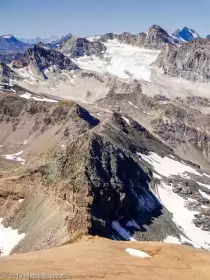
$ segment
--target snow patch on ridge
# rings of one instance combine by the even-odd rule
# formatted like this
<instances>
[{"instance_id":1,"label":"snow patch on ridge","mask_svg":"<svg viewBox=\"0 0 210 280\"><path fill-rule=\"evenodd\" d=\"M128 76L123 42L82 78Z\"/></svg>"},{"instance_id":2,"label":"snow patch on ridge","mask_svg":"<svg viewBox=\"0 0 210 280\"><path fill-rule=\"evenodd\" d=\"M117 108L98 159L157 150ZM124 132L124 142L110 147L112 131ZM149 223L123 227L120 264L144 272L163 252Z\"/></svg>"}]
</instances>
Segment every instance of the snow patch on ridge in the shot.
<instances>
[{"instance_id":1,"label":"snow patch on ridge","mask_svg":"<svg viewBox=\"0 0 210 280\"><path fill-rule=\"evenodd\" d=\"M137 109L138 107L133 104L132 102L128 101L128 103L132 106Z\"/></svg>"},{"instance_id":2,"label":"snow patch on ridge","mask_svg":"<svg viewBox=\"0 0 210 280\"><path fill-rule=\"evenodd\" d=\"M180 244L181 244L180 240L176 237L172 236L168 236L163 240L165 243Z\"/></svg>"},{"instance_id":3,"label":"snow patch on ridge","mask_svg":"<svg viewBox=\"0 0 210 280\"><path fill-rule=\"evenodd\" d=\"M179 194L174 193L172 187L164 183L162 183L162 184L158 186L158 195L161 203L166 207L168 211L172 213L174 222L183 232L187 238L186 240L181 239L181 241L192 243L193 246L197 248L204 248L209 250L210 248L210 232L204 231L194 225L193 221L195 217L193 216L199 212L195 211L191 211L186 208L185 205L187 201L183 198L178 195Z\"/></svg>"},{"instance_id":4,"label":"snow patch on ridge","mask_svg":"<svg viewBox=\"0 0 210 280\"><path fill-rule=\"evenodd\" d=\"M32 99L36 101L51 102L59 102L57 101L52 99L44 98L40 98L33 96L29 93L25 93L19 96L26 99Z\"/></svg>"},{"instance_id":5,"label":"snow patch on ridge","mask_svg":"<svg viewBox=\"0 0 210 280\"><path fill-rule=\"evenodd\" d=\"M199 185L205 187L210 190L210 185L205 184L198 182L196 183Z\"/></svg>"},{"instance_id":6,"label":"snow patch on ridge","mask_svg":"<svg viewBox=\"0 0 210 280\"><path fill-rule=\"evenodd\" d=\"M148 254L140 250L135 249L131 248L126 248L125 251L131 255L136 257L143 258L150 258L152 257Z\"/></svg>"},{"instance_id":7,"label":"snow patch on ridge","mask_svg":"<svg viewBox=\"0 0 210 280\"><path fill-rule=\"evenodd\" d=\"M130 127L130 123L129 119L123 116L122 117L122 118Z\"/></svg>"},{"instance_id":8,"label":"snow patch on ridge","mask_svg":"<svg viewBox=\"0 0 210 280\"><path fill-rule=\"evenodd\" d=\"M180 244L187 243L193 245L190 240L185 237L182 235L180 235L179 238L172 236L167 236L163 241L166 243L176 244Z\"/></svg>"},{"instance_id":9,"label":"snow patch on ridge","mask_svg":"<svg viewBox=\"0 0 210 280\"><path fill-rule=\"evenodd\" d=\"M96 35L98 36L87 37L86 39L91 42L93 42L98 40L102 37L100 36Z\"/></svg>"},{"instance_id":10,"label":"snow patch on ridge","mask_svg":"<svg viewBox=\"0 0 210 280\"><path fill-rule=\"evenodd\" d=\"M19 152L14 154L8 155L10 154L6 155L3 155L3 157L4 157L8 160L16 161L22 163L20 164L25 164L25 160L18 156L21 155L23 152L23 150Z\"/></svg>"},{"instance_id":11,"label":"snow patch on ridge","mask_svg":"<svg viewBox=\"0 0 210 280\"><path fill-rule=\"evenodd\" d=\"M145 155L140 153L136 153L141 156L142 159L151 165L152 165L156 172L161 175L168 177L172 175L181 175L184 177L188 176L185 174L186 172L195 174L196 175L200 176L202 175L193 168L185 164L168 157L162 157L153 152L152 151L149 155Z\"/></svg>"},{"instance_id":12,"label":"snow patch on ridge","mask_svg":"<svg viewBox=\"0 0 210 280\"><path fill-rule=\"evenodd\" d=\"M209 200L210 200L210 195L209 195L204 192L200 190L199 189L199 193L205 198Z\"/></svg>"},{"instance_id":13,"label":"snow patch on ridge","mask_svg":"<svg viewBox=\"0 0 210 280\"><path fill-rule=\"evenodd\" d=\"M5 228L2 224L3 219L1 217L0 220L0 247L1 255L6 256L4 255L9 255L11 251L20 241L22 239L25 237L25 233L19 234L17 229L12 229L11 227Z\"/></svg>"}]
</instances>

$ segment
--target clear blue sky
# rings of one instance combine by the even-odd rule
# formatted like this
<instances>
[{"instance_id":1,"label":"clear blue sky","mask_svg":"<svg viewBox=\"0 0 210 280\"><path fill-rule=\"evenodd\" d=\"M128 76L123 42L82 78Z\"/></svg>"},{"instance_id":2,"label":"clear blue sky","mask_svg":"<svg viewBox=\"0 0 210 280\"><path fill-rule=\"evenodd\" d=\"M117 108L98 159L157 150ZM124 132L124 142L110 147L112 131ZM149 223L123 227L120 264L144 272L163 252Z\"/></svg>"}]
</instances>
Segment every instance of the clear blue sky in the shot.
<instances>
[{"instance_id":1,"label":"clear blue sky","mask_svg":"<svg viewBox=\"0 0 210 280\"><path fill-rule=\"evenodd\" d=\"M153 24L159 24L168 31L171 32L180 27L187 26L196 30L203 36L210 33L210 0L122 0L0 0L0 34L12 34L18 37L32 38L37 36L44 37L69 33L72 33L79 36L86 36L110 32L119 33L125 31L135 33L143 31L146 32L149 26Z\"/></svg>"}]
</instances>

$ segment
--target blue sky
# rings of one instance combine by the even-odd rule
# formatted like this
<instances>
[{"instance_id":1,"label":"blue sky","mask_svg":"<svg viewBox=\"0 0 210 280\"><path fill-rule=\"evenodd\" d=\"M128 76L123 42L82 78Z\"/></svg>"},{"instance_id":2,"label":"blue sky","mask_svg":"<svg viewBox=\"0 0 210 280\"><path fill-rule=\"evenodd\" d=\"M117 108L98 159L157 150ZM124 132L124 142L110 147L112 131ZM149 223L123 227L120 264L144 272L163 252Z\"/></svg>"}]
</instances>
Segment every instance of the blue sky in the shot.
<instances>
[{"instance_id":1,"label":"blue sky","mask_svg":"<svg viewBox=\"0 0 210 280\"><path fill-rule=\"evenodd\" d=\"M86 36L110 32L119 33L124 31L128 31L132 33L147 31L148 27L154 24L159 24L168 31L171 32L180 27L187 26L196 30L203 36L210 33L210 0L125 0L32 0L0 0L0 34L12 34L18 37L22 37L29 38L38 36L43 37L50 37L48 36L70 33L80 36Z\"/></svg>"}]
</instances>

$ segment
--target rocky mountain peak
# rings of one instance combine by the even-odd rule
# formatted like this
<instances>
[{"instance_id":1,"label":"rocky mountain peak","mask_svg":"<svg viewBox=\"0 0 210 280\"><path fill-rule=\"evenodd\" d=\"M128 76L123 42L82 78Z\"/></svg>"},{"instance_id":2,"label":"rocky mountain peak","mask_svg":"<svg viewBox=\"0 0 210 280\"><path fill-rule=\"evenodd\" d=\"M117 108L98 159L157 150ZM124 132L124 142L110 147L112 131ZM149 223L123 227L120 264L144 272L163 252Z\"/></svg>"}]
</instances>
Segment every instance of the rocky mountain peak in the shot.
<instances>
[{"instance_id":1,"label":"rocky mountain peak","mask_svg":"<svg viewBox=\"0 0 210 280\"><path fill-rule=\"evenodd\" d=\"M3 85L8 83L10 79L18 78L17 77L17 76L15 72L8 66L5 63L1 62L0 63L0 84L4 84Z\"/></svg>"},{"instance_id":2,"label":"rocky mountain peak","mask_svg":"<svg viewBox=\"0 0 210 280\"><path fill-rule=\"evenodd\" d=\"M90 42L90 41L85 38L81 38L72 36L72 37L63 43L59 48L60 51L65 54L69 55L73 57L78 57L86 55L88 56L95 55L100 56L102 52L106 50L106 46L101 43L97 41Z\"/></svg>"},{"instance_id":3,"label":"rocky mountain peak","mask_svg":"<svg viewBox=\"0 0 210 280\"><path fill-rule=\"evenodd\" d=\"M176 30L173 34L176 38L185 42L187 42L191 41L195 39L200 39L200 35L194 30L189 28L186 26L184 28Z\"/></svg>"},{"instance_id":4,"label":"rocky mountain peak","mask_svg":"<svg viewBox=\"0 0 210 280\"><path fill-rule=\"evenodd\" d=\"M103 35L102 35L99 41L101 42L105 42L109 40L113 40L115 36L115 34L113 33L107 33Z\"/></svg>"},{"instance_id":5,"label":"rocky mountain peak","mask_svg":"<svg viewBox=\"0 0 210 280\"><path fill-rule=\"evenodd\" d=\"M178 41L168 34L168 32L158 25L154 25L149 28L147 35L145 39L144 47L146 48L153 49L158 49L156 50L162 49L163 46L168 43L169 44L177 44L178 42Z\"/></svg>"},{"instance_id":6,"label":"rocky mountain peak","mask_svg":"<svg viewBox=\"0 0 210 280\"><path fill-rule=\"evenodd\" d=\"M163 69L164 73L171 76L176 77L181 77L189 80L206 82L210 80L209 68L210 68L210 39L201 39L199 40L195 40L182 45L179 47L170 47L168 46L163 49L156 62L156 65Z\"/></svg>"},{"instance_id":7,"label":"rocky mountain peak","mask_svg":"<svg viewBox=\"0 0 210 280\"><path fill-rule=\"evenodd\" d=\"M36 73L44 75L44 70L48 69L49 67L53 67L60 70L74 70L79 69L79 67L71 61L71 59L60 52L59 51L50 49L41 43L34 46L33 47L26 50L22 59L18 61L14 61L13 63L13 67L18 68L20 68L25 67L30 65L31 69Z\"/></svg>"},{"instance_id":8,"label":"rocky mountain peak","mask_svg":"<svg viewBox=\"0 0 210 280\"><path fill-rule=\"evenodd\" d=\"M148 33L154 32L155 33L161 33L167 35L168 35L167 31L162 28L161 26L157 25L153 25L149 28Z\"/></svg>"}]
</instances>

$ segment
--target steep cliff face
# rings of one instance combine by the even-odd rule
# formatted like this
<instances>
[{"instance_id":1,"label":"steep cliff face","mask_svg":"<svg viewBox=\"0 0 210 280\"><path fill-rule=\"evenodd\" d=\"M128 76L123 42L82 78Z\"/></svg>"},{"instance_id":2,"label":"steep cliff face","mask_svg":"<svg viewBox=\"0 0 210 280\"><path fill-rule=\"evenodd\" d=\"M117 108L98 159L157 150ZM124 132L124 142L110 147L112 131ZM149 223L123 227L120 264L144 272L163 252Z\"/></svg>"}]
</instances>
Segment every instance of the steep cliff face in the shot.
<instances>
[{"instance_id":1,"label":"steep cliff face","mask_svg":"<svg viewBox=\"0 0 210 280\"><path fill-rule=\"evenodd\" d=\"M96 41L92 42L88 41L87 39L83 38L74 37L72 36L69 40L65 41L59 48L60 51L65 54L74 57L78 57L86 55L89 56L94 55L98 56L101 55L102 52L106 50L106 47L101 43Z\"/></svg>"},{"instance_id":2,"label":"steep cliff face","mask_svg":"<svg viewBox=\"0 0 210 280\"><path fill-rule=\"evenodd\" d=\"M49 154L46 149L44 165L34 165L22 175L12 179L0 179L1 213L4 217L4 225L19 228L20 232L25 232L26 236L12 252L22 252L52 247L87 234L96 234L108 237L112 236L112 222L121 220L128 221L139 212L140 216L147 211L149 216L160 216L162 207L151 192L148 183L151 179L148 174L140 165L135 153L142 150L147 151L148 142L145 138L150 137L149 144L158 143L156 149L165 148L154 138L149 136L148 132L134 122L130 129L120 115L116 114L109 122L96 127L95 131L87 131L74 140L69 142L65 149L51 149ZM153 202L152 207L147 210L140 206L137 197L143 195L150 197ZM5 186L9 186L13 182L13 188L9 187L7 193L3 192ZM18 205L17 200L23 198L24 202ZM129 130L129 138L125 137ZM122 130L119 135L119 128Z\"/></svg>"},{"instance_id":3,"label":"steep cliff face","mask_svg":"<svg viewBox=\"0 0 210 280\"><path fill-rule=\"evenodd\" d=\"M196 162L201 162L202 156L209 164L210 160L209 148L210 132L209 128L210 120L209 115L204 115L200 113L195 110L186 109L170 104L164 110L161 117L153 120L152 124L154 128L154 132L158 135L170 146L174 148L176 152L183 151L180 155L188 157L192 161Z\"/></svg>"},{"instance_id":4,"label":"steep cliff face","mask_svg":"<svg viewBox=\"0 0 210 280\"><path fill-rule=\"evenodd\" d=\"M178 40L175 39L168 34L164 29L157 25L153 25L153 26L149 28L147 35L145 39L144 47L147 48L151 49L155 49L159 50L162 49L165 44L170 44L174 45L178 43Z\"/></svg>"},{"instance_id":5,"label":"steep cliff face","mask_svg":"<svg viewBox=\"0 0 210 280\"><path fill-rule=\"evenodd\" d=\"M72 102L59 102L54 104L22 99L16 95L1 95L0 128L3 132L0 138L0 163L1 167L0 186L0 215L3 219L3 226L18 229L19 234L25 234L17 245L12 249L11 253L26 252L54 247L68 242L72 242L87 234L98 235L116 239L131 240L135 239L164 241L167 236L175 236L179 237L182 233L177 221L173 221L168 211L163 205L158 190L162 190L161 183L168 191L172 189L184 199L197 199L199 204L194 205L199 213L193 221L194 226L209 231L207 220L210 211L204 211L201 205L207 206L209 202L203 198L196 180L192 176L200 173L198 166L180 162L171 149L149 133L145 128L128 116L115 112L105 121L101 122L80 106ZM176 165L180 165L189 172L182 176L182 170L178 172L169 165L161 167L165 160ZM130 100L132 111L140 104L138 98L134 106L134 99ZM168 168L173 170L172 177L167 174ZM201 189L208 196L208 191L205 186ZM182 118L181 112L177 112L178 118ZM204 178L201 183L206 184ZM14 162L9 166L8 162ZM154 155L156 160L151 159Z\"/></svg>"},{"instance_id":6,"label":"steep cliff face","mask_svg":"<svg viewBox=\"0 0 210 280\"><path fill-rule=\"evenodd\" d=\"M163 70L165 74L174 77L179 77L190 80L194 81L207 82L210 80L210 73L209 75L210 67L210 39L199 39L201 40L196 40L184 44L180 47L178 47L167 45L162 51L157 60L155 64Z\"/></svg>"},{"instance_id":7,"label":"steep cliff face","mask_svg":"<svg viewBox=\"0 0 210 280\"><path fill-rule=\"evenodd\" d=\"M128 32L125 32L119 35L115 35L115 38L119 40L119 41L123 43L132 45L134 46L143 47L145 42L146 36L146 34L144 33L140 33L136 35L134 35Z\"/></svg>"},{"instance_id":8,"label":"steep cliff face","mask_svg":"<svg viewBox=\"0 0 210 280\"><path fill-rule=\"evenodd\" d=\"M57 70L74 70L79 69L79 67L71 61L71 59L67 57L60 52L55 50L52 50L45 46L41 44L39 44L25 51L23 58L19 60L13 62L13 67L16 68L20 68L27 67L35 74L41 75L45 77L44 72L46 69L53 68Z\"/></svg>"},{"instance_id":9,"label":"steep cliff face","mask_svg":"<svg viewBox=\"0 0 210 280\"><path fill-rule=\"evenodd\" d=\"M118 35L118 34L109 33L102 36L101 35L100 41L102 42L106 42L107 40L111 40L116 39L123 43L132 45L148 49L157 50L161 50L165 45L166 44L174 45L178 45L181 43L176 37L172 36L169 35L164 29L157 25L152 25L154 26L151 26L146 34L142 32L137 34L132 34L128 32L123 32L123 33Z\"/></svg>"},{"instance_id":10,"label":"steep cliff face","mask_svg":"<svg viewBox=\"0 0 210 280\"><path fill-rule=\"evenodd\" d=\"M13 172L5 163L9 159L1 160L2 174L0 180L0 213L3 218L3 224L7 227L18 228L20 233L27 234L11 252L24 252L57 246L68 241L72 241L85 234L97 234L102 236L111 237L113 233L113 223L125 223L138 216L140 221L144 221L150 225L153 217L161 216L162 207L149 188L149 183L152 179L152 175L147 168L141 165L137 152L147 153L151 150L167 154L170 150L153 137L142 127L132 120L123 119L121 115L116 113L107 121L100 124L98 120L90 115L85 109L73 103L47 104L43 102L28 101L12 95L1 97L1 122L0 127L8 127L0 139L2 156L9 153L14 155L10 160L14 162L17 158L13 153L23 149L21 156L26 164L20 165L13 165ZM140 196L150 199L150 204L138 204ZM147 221L143 218L147 212ZM16 174L15 178L10 176Z\"/></svg>"},{"instance_id":11,"label":"steep cliff face","mask_svg":"<svg viewBox=\"0 0 210 280\"><path fill-rule=\"evenodd\" d=\"M209 131L210 120L209 115L201 113L199 110L194 109L194 106L200 104L200 106L209 106L209 101L204 98L189 97L186 101L179 98L172 100L164 96L156 95L154 97L150 97L144 94L141 86L138 82L134 83L128 84L119 91L115 87L111 88L107 96L99 102L100 106L110 107L130 116L146 127L161 139L166 144L177 152L180 156L203 166L209 167L210 160L209 145L210 129Z\"/></svg>"},{"instance_id":12,"label":"steep cliff face","mask_svg":"<svg viewBox=\"0 0 210 280\"><path fill-rule=\"evenodd\" d=\"M12 79L18 78L18 74L17 76L16 73L9 67L4 63L2 62L0 62L0 84L5 84L9 83L9 80Z\"/></svg>"}]
</instances>

